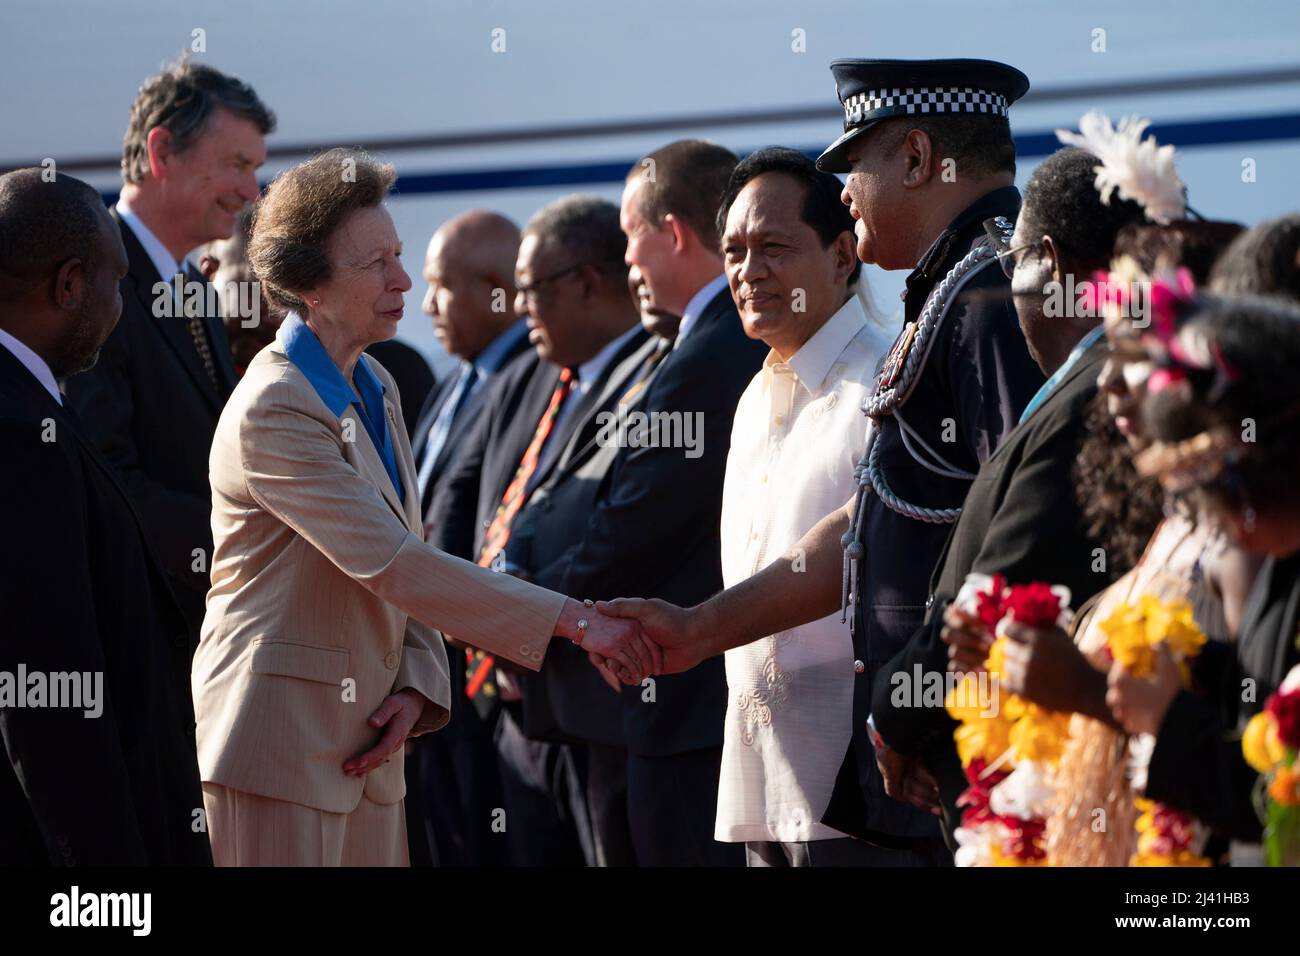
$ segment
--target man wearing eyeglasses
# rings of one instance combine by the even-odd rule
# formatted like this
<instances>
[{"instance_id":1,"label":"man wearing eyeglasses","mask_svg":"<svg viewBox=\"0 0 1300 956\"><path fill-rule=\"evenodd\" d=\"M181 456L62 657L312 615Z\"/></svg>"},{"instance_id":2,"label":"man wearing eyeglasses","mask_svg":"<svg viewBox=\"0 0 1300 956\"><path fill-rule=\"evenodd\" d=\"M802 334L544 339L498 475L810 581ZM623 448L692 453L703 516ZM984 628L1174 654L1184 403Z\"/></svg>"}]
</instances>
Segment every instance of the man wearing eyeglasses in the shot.
<instances>
[{"instance_id":1,"label":"man wearing eyeglasses","mask_svg":"<svg viewBox=\"0 0 1300 956\"><path fill-rule=\"evenodd\" d=\"M628 289L618 208L606 200L571 195L542 207L524 227L514 268L514 313L525 320L534 354L522 356L491 380L478 422L471 427L429 509L429 541L445 551L500 571L529 576L509 550L534 493L562 463L572 439L594 425L606 395L624 392L645 362L649 338ZM463 695L457 706L471 707L493 736L506 816L494 820L493 809L473 800L464 823L472 845L495 839L507 846L509 861L517 865L580 865L594 858L585 801L585 771L582 754L566 747L524 738L519 674L504 671L490 654L463 648L449 656L464 673Z\"/></svg>"}]
</instances>

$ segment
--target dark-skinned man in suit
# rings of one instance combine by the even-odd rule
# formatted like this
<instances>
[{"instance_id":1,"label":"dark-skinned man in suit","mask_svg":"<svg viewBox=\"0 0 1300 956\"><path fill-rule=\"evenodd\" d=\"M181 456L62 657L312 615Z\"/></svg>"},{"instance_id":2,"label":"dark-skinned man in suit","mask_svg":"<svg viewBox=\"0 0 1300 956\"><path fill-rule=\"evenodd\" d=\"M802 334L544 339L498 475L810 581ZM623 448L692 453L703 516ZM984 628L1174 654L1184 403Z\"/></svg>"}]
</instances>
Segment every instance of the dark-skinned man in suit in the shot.
<instances>
[{"instance_id":1,"label":"dark-skinned man in suit","mask_svg":"<svg viewBox=\"0 0 1300 956\"><path fill-rule=\"evenodd\" d=\"M183 617L127 493L65 405L55 380L91 367L123 311L119 283L128 270L127 251L97 192L79 180L30 168L0 176L0 442L8 456L0 475L0 497L8 506L7 527L15 545L0 560L0 604L6 616L0 639L0 671L9 677L26 670L25 694L34 674L43 675L52 690L64 675L82 683L79 701L48 699L37 706L0 705L0 732L6 756L0 760L0 865L210 864L193 736L194 717L188 689L189 642Z\"/></svg>"},{"instance_id":2,"label":"dark-skinned man in suit","mask_svg":"<svg viewBox=\"0 0 1300 956\"><path fill-rule=\"evenodd\" d=\"M531 354L525 320L514 314L514 268L520 241L519 228L507 218L489 210L471 210L453 217L434 233L427 248L422 274L429 286L422 306L442 347L460 362L433 390L412 422L412 442L426 531L430 532L430 508L445 477L453 470L466 437L480 417L489 414L490 382L525 353ZM466 808L503 806L491 728L470 706L458 706L441 732L412 740L406 766L408 835L412 865L507 864L506 846L481 827L469 828ZM464 668L454 667L450 672L453 700L464 700ZM473 512L446 516L447 520L473 521Z\"/></svg>"},{"instance_id":3,"label":"dark-skinned man in suit","mask_svg":"<svg viewBox=\"0 0 1300 956\"><path fill-rule=\"evenodd\" d=\"M641 366L648 338L628 291L617 206L591 197L571 196L545 206L525 225L514 272L516 314L526 317L534 353L515 362L492 382L488 401L431 508L430 540L445 550L510 573L526 575L525 568L508 560L516 520L534 493L563 463L572 438L594 430L593 422L611 393ZM466 685L457 707L471 704L493 728L505 794L506 830L512 861L527 864L577 864L594 861L585 798L585 754L554 742L526 739L519 726L523 719L518 677L495 666L492 658L474 652L456 657L465 664ZM471 806L471 827L487 832L491 816Z\"/></svg>"},{"instance_id":4,"label":"dark-skinned man in suit","mask_svg":"<svg viewBox=\"0 0 1300 956\"><path fill-rule=\"evenodd\" d=\"M486 210L471 210L454 217L436 231L428 244L422 275L429 286L422 307L432 321L434 333L445 350L460 360L457 367L435 388L421 410L413 430L412 448L416 460L424 510L426 516L440 482L469 430L485 406L490 379L529 347L526 323L513 312L515 293L513 272L520 242L519 228L505 216Z\"/></svg>"},{"instance_id":5,"label":"dark-skinned man in suit","mask_svg":"<svg viewBox=\"0 0 1300 956\"><path fill-rule=\"evenodd\" d=\"M638 268L628 269L628 288L649 338L607 377L593 415L573 433L555 466L533 492L513 523L506 559L532 578L548 575L550 566L562 558L575 539L581 536L618 452L618 443L602 440L601 423L639 408L672 345L681 318L653 305ZM523 731L528 738L566 744L586 753L586 810L592 833L590 864L601 866L628 866L636 863L628 816L626 776L626 745L623 733L621 688L608 673L592 667L586 655L577 649L549 657L538 674L523 674Z\"/></svg>"}]
</instances>

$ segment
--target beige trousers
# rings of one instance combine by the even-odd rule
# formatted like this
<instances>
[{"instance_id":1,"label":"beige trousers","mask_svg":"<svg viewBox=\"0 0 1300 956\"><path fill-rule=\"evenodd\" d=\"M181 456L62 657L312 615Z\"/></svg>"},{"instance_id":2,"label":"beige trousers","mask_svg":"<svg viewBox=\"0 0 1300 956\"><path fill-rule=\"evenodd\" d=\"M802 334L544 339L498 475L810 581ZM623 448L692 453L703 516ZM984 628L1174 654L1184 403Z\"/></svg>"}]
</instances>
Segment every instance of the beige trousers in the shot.
<instances>
[{"instance_id":1,"label":"beige trousers","mask_svg":"<svg viewBox=\"0 0 1300 956\"><path fill-rule=\"evenodd\" d=\"M202 786L208 832L215 866L409 866L409 859L403 803L376 804L364 796L352 813L332 813L285 801L268 798L204 782Z\"/></svg>"}]
</instances>

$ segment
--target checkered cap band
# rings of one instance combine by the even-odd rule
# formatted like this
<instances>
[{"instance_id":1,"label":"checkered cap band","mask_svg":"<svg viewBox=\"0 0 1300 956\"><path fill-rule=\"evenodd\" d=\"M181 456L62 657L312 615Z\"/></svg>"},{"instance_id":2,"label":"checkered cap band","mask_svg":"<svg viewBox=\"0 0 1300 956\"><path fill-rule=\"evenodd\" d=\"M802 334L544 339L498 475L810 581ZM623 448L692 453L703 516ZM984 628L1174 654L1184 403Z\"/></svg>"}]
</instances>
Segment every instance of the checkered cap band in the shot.
<instances>
[{"instance_id":1,"label":"checkered cap band","mask_svg":"<svg viewBox=\"0 0 1300 956\"><path fill-rule=\"evenodd\" d=\"M1007 117L1009 106L1006 97L999 93L967 87L947 87L943 88L916 88L871 90L850 97L843 102L846 128L856 125L878 111L890 110L893 115L923 113L983 113Z\"/></svg>"}]
</instances>

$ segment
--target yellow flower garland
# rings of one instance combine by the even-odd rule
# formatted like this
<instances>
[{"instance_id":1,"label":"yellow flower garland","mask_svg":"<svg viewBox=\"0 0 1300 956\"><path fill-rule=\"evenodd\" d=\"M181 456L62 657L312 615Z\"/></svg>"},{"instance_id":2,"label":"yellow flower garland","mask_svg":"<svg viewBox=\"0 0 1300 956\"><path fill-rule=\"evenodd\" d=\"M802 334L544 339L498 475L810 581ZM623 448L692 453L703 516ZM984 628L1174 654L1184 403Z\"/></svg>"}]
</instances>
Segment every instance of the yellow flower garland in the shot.
<instances>
[{"instance_id":1,"label":"yellow flower garland","mask_svg":"<svg viewBox=\"0 0 1300 956\"><path fill-rule=\"evenodd\" d=\"M1194 621L1191 605L1185 600L1165 602L1152 595L1142 595L1137 604L1123 604L1098 625L1107 638L1107 647L1113 659L1137 677L1149 677L1155 670L1156 648L1163 643L1177 660L1184 688L1191 683L1187 661L1199 653L1207 639ZM1156 802L1139 798L1135 802L1141 813L1135 825L1138 835L1137 849L1129 864L1133 866L1209 866L1210 861L1186 848L1177 849L1174 853L1162 852L1160 846L1166 835L1159 831L1156 822L1165 809Z\"/></svg>"}]
</instances>

